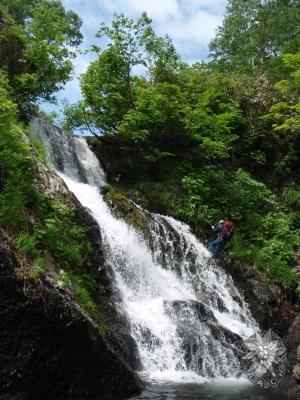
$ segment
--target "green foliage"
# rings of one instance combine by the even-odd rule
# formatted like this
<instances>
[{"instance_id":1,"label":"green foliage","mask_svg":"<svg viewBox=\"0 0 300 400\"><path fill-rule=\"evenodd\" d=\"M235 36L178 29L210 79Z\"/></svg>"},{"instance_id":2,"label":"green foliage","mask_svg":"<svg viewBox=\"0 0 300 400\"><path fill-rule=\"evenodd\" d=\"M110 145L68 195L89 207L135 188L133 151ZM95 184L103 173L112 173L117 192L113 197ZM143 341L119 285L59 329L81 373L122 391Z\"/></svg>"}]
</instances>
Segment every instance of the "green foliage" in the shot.
<instances>
[{"instance_id":1,"label":"green foliage","mask_svg":"<svg viewBox=\"0 0 300 400\"><path fill-rule=\"evenodd\" d=\"M41 256L39 256L33 260L33 263L28 273L28 277L32 279L39 279L47 272L46 263L43 257Z\"/></svg>"},{"instance_id":2,"label":"green foliage","mask_svg":"<svg viewBox=\"0 0 300 400\"><path fill-rule=\"evenodd\" d=\"M95 117L94 125L99 129L107 133L115 132L117 123L118 123L131 106L133 101L131 92L132 82L129 76L129 67L125 60L118 52L116 48L112 46L101 54L99 56L97 60L90 64L89 68L82 78L81 85L82 90L85 96L85 102L88 106Z\"/></svg>"},{"instance_id":3,"label":"green foliage","mask_svg":"<svg viewBox=\"0 0 300 400\"><path fill-rule=\"evenodd\" d=\"M27 136L33 149L36 151L36 154L38 158L42 163L46 164L47 160L47 154L46 150L44 146L40 141L40 140L33 136L30 129L25 129L25 133Z\"/></svg>"},{"instance_id":4,"label":"green foliage","mask_svg":"<svg viewBox=\"0 0 300 400\"><path fill-rule=\"evenodd\" d=\"M15 238L14 243L15 246L17 251L22 255L33 254L36 248L37 240L36 236L32 233L24 232L25 233L21 233Z\"/></svg>"},{"instance_id":5,"label":"green foliage","mask_svg":"<svg viewBox=\"0 0 300 400\"><path fill-rule=\"evenodd\" d=\"M287 133L295 139L299 138L300 126L300 103L299 99L300 81L300 53L295 54L287 54L283 56L283 60L286 66L290 71L289 79L282 80L274 86L285 96L286 101L281 101L272 106L270 111L270 115L275 120L274 127L275 131L283 131Z\"/></svg>"},{"instance_id":6,"label":"green foliage","mask_svg":"<svg viewBox=\"0 0 300 400\"><path fill-rule=\"evenodd\" d=\"M282 195L283 199L287 205L293 207L293 206L298 207L296 206L300 207L300 187L296 185L292 186L285 186Z\"/></svg>"},{"instance_id":7,"label":"green foliage","mask_svg":"<svg viewBox=\"0 0 300 400\"><path fill-rule=\"evenodd\" d=\"M221 74L210 74L201 67L195 66L184 69L181 83L158 82L146 85L142 83L135 88L135 107L127 111L117 126L119 143L118 158L122 160L121 175L126 171L126 180L133 176L135 180L145 181L150 175L153 180L159 180L172 174L174 162L181 163L181 168L187 168L221 158L229 158L238 139L237 130L244 121L231 97L232 83Z\"/></svg>"},{"instance_id":8,"label":"green foliage","mask_svg":"<svg viewBox=\"0 0 300 400\"><path fill-rule=\"evenodd\" d=\"M59 90L68 80L72 71L72 64L70 60L75 54L72 48L77 47L82 39L80 32L81 20L74 12L65 10L60 0L47 1L43 0L22 1L18 0L0 0L0 9L1 22L0 29L0 57L3 67L7 72L10 84L13 90L14 97L18 102L22 101L24 108L24 103L38 99L53 100L53 93Z\"/></svg>"},{"instance_id":9,"label":"green foliage","mask_svg":"<svg viewBox=\"0 0 300 400\"><path fill-rule=\"evenodd\" d=\"M78 300L84 309L92 316L96 316L96 307L94 302L92 298L92 294L96 292L97 289L99 289L97 284L95 280L89 275L77 276L71 273L61 270L59 276L59 281L63 282L66 285L73 289L76 296Z\"/></svg>"},{"instance_id":10,"label":"green foliage","mask_svg":"<svg viewBox=\"0 0 300 400\"><path fill-rule=\"evenodd\" d=\"M300 53L294 54L287 54L283 56L283 62L289 72L285 79L278 82L274 87L279 91L280 96L272 106L267 114L263 116L263 119L271 123L274 133L274 137L278 144L276 149L279 156L275 162L275 170L284 176L289 175L293 176L293 171L297 170L299 163L300 129L300 104L299 100L300 80Z\"/></svg>"},{"instance_id":11,"label":"green foliage","mask_svg":"<svg viewBox=\"0 0 300 400\"><path fill-rule=\"evenodd\" d=\"M127 67L127 73L124 77L128 85L129 97L130 95L130 87L132 68L136 66L141 66L146 68L153 80L157 81L169 79L175 75L177 70L181 65L181 61L176 51L172 42L168 36L164 37L158 37L153 30L151 26L151 21L146 13L142 13L141 17L136 21L129 19L124 14L115 14L110 27L102 23L101 27L96 36L101 37L106 37L109 41L109 49L113 48L122 59ZM99 51L98 47L94 46L95 51Z\"/></svg>"},{"instance_id":12,"label":"green foliage","mask_svg":"<svg viewBox=\"0 0 300 400\"><path fill-rule=\"evenodd\" d=\"M94 135L115 133L127 112L135 109L136 99L136 89L145 81L133 75L134 68L139 67L147 71L153 81L174 80L177 72L182 64L170 39L158 37L154 32L151 26L151 21L144 12L141 17L136 21L129 19L122 14L114 16L111 27L107 25L102 24L97 36L104 37L109 41L106 50L102 50L93 45L93 50L97 52L98 58L90 64L88 69L81 79L81 87L84 99L77 104L66 107L64 126L87 129Z\"/></svg>"},{"instance_id":13,"label":"green foliage","mask_svg":"<svg viewBox=\"0 0 300 400\"><path fill-rule=\"evenodd\" d=\"M35 195L32 184L35 174L35 165L30 153L30 148L28 144L24 139L22 125L17 121L16 114L16 106L9 98L7 82L4 75L0 73L0 164L4 172L5 185L0 192L0 218L2 226L21 229L28 223L28 215L25 210L35 201Z\"/></svg>"},{"instance_id":14,"label":"green foliage","mask_svg":"<svg viewBox=\"0 0 300 400\"><path fill-rule=\"evenodd\" d=\"M204 159L228 158L235 141L239 139L235 131L242 121L242 116L233 101L232 94L232 82L222 74L209 74L201 67L194 67L187 71L186 81L184 87L184 92L188 93L184 117L185 126L195 145L199 147L199 151Z\"/></svg>"},{"instance_id":15,"label":"green foliage","mask_svg":"<svg viewBox=\"0 0 300 400\"><path fill-rule=\"evenodd\" d=\"M62 268L68 268L73 271L79 273L83 272L84 258L83 254L88 254L90 249L86 237L86 231L76 221L76 214L74 209L67 204L57 200L50 200L40 195L38 206L36 212L40 221L40 226L36 233L38 239L41 246L48 249Z\"/></svg>"},{"instance_id":16,"label":"green foliage","mask_svg":"<svg viewBox=\"0 0 300 400\"><path fill-rule=\"evenodd\" d=\"M242 170L224 172L210 166L202 169L201 174L195 174L185 177L182 182L184 190L186 194L177 212L182 218L189 221L192 225L203 224L210 224L222 218L229 218L235 222L235 235L231 245L231 252L236 257L252 264L266 271L271 278L282 283L287 286L294 282L293 274L288 265L292 261L295 248L299 242L300 230L296 228L292 217L280 210L279 200L267 189L265 185L252 179L249 174Z\"/></svg>"},{"instance_id":17,"label":"green foliage","mask_svg":"<svg viewBox=\"0 0 300 400\"><path fill-rule=\"evenodd\" d=\"M281 284L286 288L290 287L292 285L296 283L296 277L293 271L286 263L274 258L274 256L263 248L263 249L255 246L241 238L241 235L235 234L231 242L230 249L231 254L237 259L255 266L261 270L266 272L270 279ZM271 247L273 244L271 242Z\"/></svg>"},{"instance_id":18,"label":"green foliage","mask_svg":"<svg viewBox=\"0 0 300 400\"><path fill-rule=\"evenodd\" d=\"M124 117L118 128L119 133L131 144L135 147L137 151L142 151L141 157L143 157L145 163L163 162L163 160L174 156L174 150L176 151L178 144L188 140L185 134L184 125L182 118L183 97L179 89L176 85L167 83L159 83L152 87L144 88L140 88L137 93L136 103L135 108L129 111Z\"/></svg>"},{"instance_id":19,"label":"green foliage","mask_svg":"<svg viewBox=\"0 0 300 400\"><path fill-rule=\"evenodd\" d=\"M298 1L285 1L269 0L265 1L257 0L229 0L227 5L225 18L221 27L219 27L217 35L210 45L211 54L216 68L228 71L236 71L250 73L269 70L276 74L281 69L280 56L285 53L290 52L295 52L300 50L300 39L298 29L300 22L300 13Z\"/></svg>"},{"instance_id":20,"label":"green foliage","mask_svg":"<svg viewBox=\"0 0 300 400\"><path fill-rule=\"evenodd\" d=\"M240 169L236 171L225 171L212 166L207 166L202 168L200 174L192 174L183 178L182 183L186 196L184 199L182 212L184 212L186 206L193 209L197 212L204 213L207 218L211 220L219 219L225 216L237 222L248 226L252 224L256 227L260 222L260 214L263 215L275 205L271 192L263 184L252 179L247 172ZM209 213L205 206L209 204ZM251 237L255 238L255 232L253 232ZM200 209L204 204L204 210Z\"/></svg>"}]
</instances>

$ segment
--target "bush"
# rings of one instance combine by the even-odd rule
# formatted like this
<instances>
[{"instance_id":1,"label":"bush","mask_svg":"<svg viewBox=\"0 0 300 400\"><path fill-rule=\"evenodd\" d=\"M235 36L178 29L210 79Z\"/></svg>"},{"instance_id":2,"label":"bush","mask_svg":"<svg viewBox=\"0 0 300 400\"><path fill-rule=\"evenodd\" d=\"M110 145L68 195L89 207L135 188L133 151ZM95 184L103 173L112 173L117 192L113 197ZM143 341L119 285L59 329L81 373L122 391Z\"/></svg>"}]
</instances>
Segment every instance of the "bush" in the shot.
<instances>
[{"instance_id":1,"label":"bush","mask_svg":"<svg viewBox=\"0 0 300 400\"><path fill-rule=\"evenodd\" d=\"M294 271L289 267L287 263L277 258L271 253L267 247L259 248L248 242L243 239L240 235L236 234L231 241L230 245L230 249L231 255L240 260L248 263L255 266L260 269L267 273L267 274L271 280L281 284L286 288L292 286L296 281L296 277Z\"/></svg>"}]
</instances>

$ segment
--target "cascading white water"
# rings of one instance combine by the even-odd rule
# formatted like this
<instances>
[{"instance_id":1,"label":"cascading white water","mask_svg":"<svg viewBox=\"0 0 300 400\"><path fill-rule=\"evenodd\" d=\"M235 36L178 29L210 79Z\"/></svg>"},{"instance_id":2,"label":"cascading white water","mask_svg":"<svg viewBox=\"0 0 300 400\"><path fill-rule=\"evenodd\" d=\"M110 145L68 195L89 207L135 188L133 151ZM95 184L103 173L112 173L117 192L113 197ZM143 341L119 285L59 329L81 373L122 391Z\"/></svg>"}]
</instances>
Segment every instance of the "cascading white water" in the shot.
<instances>
[{"instance_id":1,"label":"cascading white water","mask_svg":"<svg viewBox=\"0 0 300 400\"><path fill-rule=\"evenodd\" d=\"M130 323L131 333L136 342L144 374L147 378L172 380L201 381L202 377L234 376L241 371L239 354L243 345L243 339L258 332L258 327L241 295L235 287L231 278L225 271L209 258L209 253L191 232L188 226L172 218L154 214L150 218L150 235L149 244L137 231L122 220L115 217L99 192L99 186L103 185L105 179L104 174L95 156L89 148L84 138L77 138L35 118L32 123L34 134L45 144L49 157L49 161L81 203L87 207L99 225L103 236L105 258L107 267L113 271L115 284L120 294L122 311Z\"/></svg>"}]
</instances>

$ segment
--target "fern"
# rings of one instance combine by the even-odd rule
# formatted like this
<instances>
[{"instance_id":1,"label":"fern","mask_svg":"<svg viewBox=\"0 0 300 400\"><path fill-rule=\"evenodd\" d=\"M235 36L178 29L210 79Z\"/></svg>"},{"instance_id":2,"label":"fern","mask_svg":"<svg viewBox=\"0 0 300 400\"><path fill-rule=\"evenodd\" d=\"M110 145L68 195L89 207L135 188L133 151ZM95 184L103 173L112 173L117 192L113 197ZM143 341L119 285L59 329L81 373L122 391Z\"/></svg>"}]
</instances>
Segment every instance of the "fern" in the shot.
<instances>
[{"instance_id":1,"label":"fern","mask_svg":"<svg viewBox=\"0 0 300 400\"><path fill-rule=\"evenodd\" d=\"M35 251L37 240L35 236L26 232L25 233L21 233L15 238L14 243L16 249L20 254L25 255L32 255Z\"/></svg>"},{"instance_id":2,"label":"fern","mask_svg":"<svg viewBox=\"0 0 300 400\"><path fill-rule=\"evenodd\" d=\"M297 186L292 186L294 187L288 186L284 188L283 193L282 195L283 199L288 206L299 206L300 204L300 188Z\"/></svg>"}]
</instances>

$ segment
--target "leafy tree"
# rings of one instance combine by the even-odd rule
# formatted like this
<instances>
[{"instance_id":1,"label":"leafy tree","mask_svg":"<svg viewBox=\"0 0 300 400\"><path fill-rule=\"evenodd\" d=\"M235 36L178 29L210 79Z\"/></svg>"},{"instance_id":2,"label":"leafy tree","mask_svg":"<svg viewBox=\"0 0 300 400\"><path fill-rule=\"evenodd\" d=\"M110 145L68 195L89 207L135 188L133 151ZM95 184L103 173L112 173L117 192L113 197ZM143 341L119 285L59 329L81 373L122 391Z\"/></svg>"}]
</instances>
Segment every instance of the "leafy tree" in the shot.
<instances>
[{"instance_id":1,"label":"leafy tree","mask_svg":"<svg viewBox=\"0 0 300 400\"><path fill-rule=\"evenodd\" d=\"M272 106L270 115L275 119L274 127L275 131L284 131L296 137L300 135L300 103L299 99L300 95L300 53L295 54L287 54L282 57L285 64L290 71L290 77L277 83L275 86L282 94L285 101L279 102Z\"/></svg>"},{"instance_id":2,"label":"leafy tree","mask_svg":"<svg viewBox=\"0 0 300 400\"><path fill-rule=\"evenodd\" d=\"M229 0L223 25L219 29L216 38L210 43L210 50L215 66L224 70L231 71L241 71L251 73L258 70L265 71L271 68L276 70L280 55L286 52L291 52L299 51L300 47L300 37L298 27L300 23L300 11L298 1L272 0Z\"/></svg>"},{"instance_id":3,"label":"leafy tree","mask_svg":"<svg viewBox=\"0 0 300 400\"><path fill-rule=\"evenodd\" d=\"M0 0L0 57L2 61L2 67L7 73L8 79L14 95L15 100L19 103L32 102L39 99L50 100L54 99L53 93L61 89L70 77L73 68L70 59L76 55L73 49L80 44L82 37L80 32L81 20L74 12L65 10L60 0L49 1L45 0L33 0L29 1L19 0Z\"/></svg>"},{"instance_id":4,"label":"leafy tree","mask_svg":"<svg viewBox=\"0 0 300 400\"><path fill-rule=\"evenodd\" d=\"M189 142L189 138L184 127L183 115L184 103L184 98L177 85L166 83L158 83L155 85L137 89L136 94L136 103L135 108L130 110L124 117L118 127L118 131L121 137L125 139L126 143L126 152L130 147L134 153L135 163L135 171L143 163L140 173L146 168L152 177L162 176L169 163L169 159L174 157L186 149Z\"/></svg>"},{"instance_id":5,"label":"leafy tree","mask_svg":"<svg viewBox=\"0 0 300 400\"><path fill-rule=\"evenodd\" d=\"M152 82L160 82L177 83L181 70L185 68L186 64L182 61L175 48L172 41L168 36L164 37L159 37L153 33L147 39L146 45L147 55L147 68L149 77Z\"/></svg>"},{"instance_id":6,"label":"leafy tree","mask_svg":"<svg viewBox=\"0 0 300 400\"><path fill-rule=\"evenodd\" d=\"M282 95L281 101L279 101L272 106L268 115L266 115L265 119L272 122L275 136L277 137L280 145L280 154L276 162L276 169L278 170L285 176L289 175L294 176L299 164L300 132L300 103L299 99L300 91L300 53L295 54L287 54L283 56L283 60L286 66L290 71L290 74L288 78L277 83L275 86Z\"/></svg>"},{"instance_id":7,"label":"leafy tree","mask_svg":"<svg viewBox=\"0 0 300 400\"><path fill-rule=\"evenodd\" d=\"M125 78L130 96L130 86L133 67L144 67L145 69L155 81L168 80L176 71L180 67L182 63L180 58L176 51L171 39L167 36L162 38L156 35L151 26L152 20L148 17L146 13L142 13L141 17L136 21L129 19L122 14L115 14L111 28L103 23L96 36L100 38L104 36L110 41L108 47L113 46L118 54L122 57L128 68ZM100 50L95 46L96 51Z\"/></svg>"},{"instance_id":8,"label":"leafy tree","mask_svg":"<svg viewBox=\"0 0 300 400\"><path fill-rule=\"evenodd\" d=\"M177 71L182 64L170 39L158 37L154 32L151 26L151 21L144 12L141 17L136 21L129 19L122 14L114 16L111 27L103 24L96 36L104 37L109 41L106 50L102 50L93 45L93 50L97 52L98 58L91 63L86 73L82 76L81 85L84 100L77 104L66 108L66 114L65 127L89 129L94 135L115 133L125 114L136 107L136 92L138 87L147 85L146 77L142 78L137 76L137 69L142 74L147 75L152 82L171 82L175 79Z\"/></svg>"},{"instance_id":9,"label":"leafy tree","mask_svg":"<svg viewBox=\"0 0 300 400\"><path fill-rule=\"evenodd\" d=\"M112 46L101 54L96 61L92 62L87 71L82 78L81 83L81 87L84 94L84 103L87 104L93 115L94 119L93 124L102 131L106 133L112 133L116 131L116 127L118 123L129 109L134 106L133 94L132 93L133 80L130 74L128 65L115 47ZM82 108L84 110L84 104Z\"/></svg>"},{"instance_id":10,"label":"leafy tree","mask_svg":"<svg viewBox=\"0 0 300 400\"><path fill-rule=\"evenodd\" d=\"M222 74L212 74L207 72L200 66L195 66L186 71L186 80L183 86L187 99L184 118L185 123L185 127L201 155L201 158L207 160L228 158L235 142L238 138L235 131L238 126L242 123L242 118L234 103L232 95L232 82Z\"/></svg>"}]
</instances>

